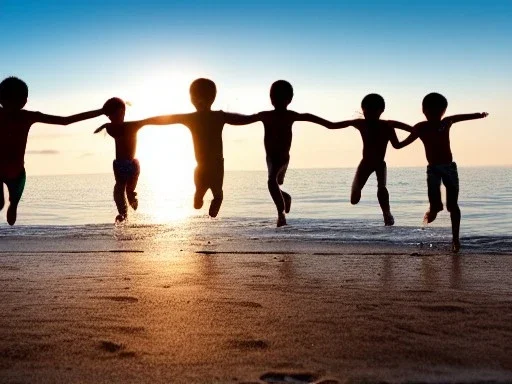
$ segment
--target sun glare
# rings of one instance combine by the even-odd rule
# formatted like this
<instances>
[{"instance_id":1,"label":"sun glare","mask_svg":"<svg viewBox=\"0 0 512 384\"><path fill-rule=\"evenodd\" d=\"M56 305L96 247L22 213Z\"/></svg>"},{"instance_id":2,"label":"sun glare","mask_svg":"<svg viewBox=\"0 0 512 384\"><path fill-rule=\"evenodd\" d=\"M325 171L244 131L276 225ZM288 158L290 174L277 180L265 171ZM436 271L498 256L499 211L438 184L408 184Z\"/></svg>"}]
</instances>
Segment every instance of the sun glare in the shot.
<instances>
[{"instance_id":1,"label":"sun glare","mask_svg":"<svg viewBox=\"0 0 512 384\"><path fill-rule=\"evenodd\" d=\"M193 179L193 171L195 165L191 135L187 128L181 125L171 125L167 126L149 126L142 128L138 135L138 142L137 155L141 163L141 172L140 183L147 195L143 199L148 203L141 207L141 212L152 222L162 223L187 219L193 212L192 203L194 190ZM136 120L157 115L177 113L184 113L192 111L188 93L189 77L173 73L168 74L148 76L132 93L131 98L127 98L131 105L127 110L127 120Z\"/></svg>"}]
</instances>

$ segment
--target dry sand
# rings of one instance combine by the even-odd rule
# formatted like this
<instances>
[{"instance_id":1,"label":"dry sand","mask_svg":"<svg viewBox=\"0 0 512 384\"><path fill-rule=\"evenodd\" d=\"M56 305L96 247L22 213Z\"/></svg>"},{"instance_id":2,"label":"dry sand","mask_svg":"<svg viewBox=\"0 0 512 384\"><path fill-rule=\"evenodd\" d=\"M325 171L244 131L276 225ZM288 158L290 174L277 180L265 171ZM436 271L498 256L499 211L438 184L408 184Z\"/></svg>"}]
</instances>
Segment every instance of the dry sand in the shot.
<instances>
[{"instance_id":1,"label":"dry sand","mask_svg":"<svg viewBox=\"0 0 512 384\"><path fill-rule=\"evenodd\" d=\"M455 256L438 251L370 246L329 246L314 244L292 248L286 243L205 244L195 243L187 247L138 241L104 242L36 240L27 242L1 241L0 250L0 382L5 383L287 383L476 382L512 383L512 254L463 254Z\"/></svg>"}]
</instances>

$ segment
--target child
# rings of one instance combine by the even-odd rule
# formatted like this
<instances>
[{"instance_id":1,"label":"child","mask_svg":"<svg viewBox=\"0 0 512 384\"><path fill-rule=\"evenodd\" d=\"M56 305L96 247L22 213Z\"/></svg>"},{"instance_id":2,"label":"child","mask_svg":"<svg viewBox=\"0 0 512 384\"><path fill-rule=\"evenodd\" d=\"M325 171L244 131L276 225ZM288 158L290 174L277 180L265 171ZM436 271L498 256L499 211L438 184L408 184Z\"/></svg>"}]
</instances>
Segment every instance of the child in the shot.
<instances>
[{"instance_id":1,"label":"child","mask_svg":"<svg viewBox=\"0 0 512 384\"><path fill-rule=\"evenodd\" d=\"M111 98L105 103L103 108L105 113L112 123L103 125L93 133L97 133L106 128L109 135L115 139L116 157L113 163L113 169L116 183L115 183L113 195L118 211L116 222L123 222L127 217L128 209L126 196L131 207L136 210L138 206L137 194L135 190L137 184L140 171L140 166L138 161L135 157L137 137L137 132L143 125L150 124L156 124L157 122L150 121L124 122L125 112L126 107L124 101L118 98Z\"/></svg>"},{"instance_id":2,"label":"child","mask_svg":"<svg viewBox=\"0 0 512 384\"><path fill-rule=\"evenodd\" d=\"M351 195L351 203L354 205L360 201L362 190L370 175L375 172L377 179L378 186L377 193L378 201L383 213L385 226L392 226L395 222L390 210L389 195L386 185L387 179L387 168L384 160L389 140L396 149L399 142L394 128L398 128L410 132L413 128L398 121L392 121L380 120L380 116L384 112L385 106L385 102L381 95L375 94L369 94L363 98L361 105L363 111L364 119L359 119L334 123L331 129L345 128L351 126L359 130L363 143L363 157L358 167L353 181Z\"/></svg>"},{"instance_id":3,"label":"child","mask_svg":"<svg viewBox=\"0 0 512 384\"><path fill-rule=\"evenodd\" d=\"M104 112L100 109L66 117L48 115L38 112L23 110L28 98L28 88L25 82L15 77L8 77L0 83L0 126L0 211L4 206L3 183L8 187L10 205L7 211L7 221L11 226L15 224L17 216L17 208L23 193L26 179L24 164L24 158L29 130L34 123L41 123L57 125L66 125L100 116Z\"/></svg>"},{"instance_id":4,"label":"child","mask_svg":"<svg viewBox=\"0 0 512 384\"><path fill-rule=\"evenodd\" d=\"M293 87L289 82L282 80L278 80L272 84L270 91L270 97L274 110L261 112L255 115L249 116L245 123L257 121L263 122L264 128L264 142L268 172L268 189L277 209L277 228L287 224L285 214L290 211L291 201L291 196L279 188L283 183L290 159L290 151L292 140L292 126L295 121L306 121L322 125L325 127L331 127L332 123L328 121L311 114L302 114L287 109L293 98Z\"/></svg>"},{"instance_id":5,"label":"child","mask_svg":"<svg viewBox=\"0 0 512 384\"><path fill-rule=\"evenodd\" d=\"M423 112L427 120L419 123L415 126L412 132L398 147L403 147L420 138L424 145L428 163L427 170L427 176L428 196L430 205L429 209L425 214L424 220L429 223L435 220L437 213L443 210L440 187L442 181L446 189L446 205L450 215L452 227L452 252L457 253L460 248L460 241L459 234L461 213L458 205L459 183L457 168L452 156L449 135L452 124L463 121L484 118L488 116L486 112L450 116L443 118L448 105L447 99L439 93L430 93L423 98L422 106Z\"/></svg>"},{"instance_id":6,"label":"child","mask_svg":"<svg viewBox=\"0 0 512 384\"><path fill-rule=\"evenodd\" d=\"M105 107L112 122L99 128L97 132L106 127L108 133L116 139L116 159L114 163L114 170L116 174L116 186L114 190L114 197L118 208L119 214L116 220L121 222L126 218L127 206L124 196L125 188L127 193L130 204L135 209L137 205L134 191L139 171L138 163L134 158L136 142L136 133L143 125L182 124L188 127L191 131L197 165L194 176L196 191L194 197L194 209L200 209L203 205L203 198L209 188L214 196L209 209L210 217L217 217L223 198L223 188L224 166L222 136L223 124L241 125L250 123L251 119L246 116L218 111L212 111L211 107L216 97L216 87L214 82L208 79L201 78L194 81L190 87L190 94L191 100L197 111L193 113L161 116L133 122L124 122L124 103L119 100L116 107L111 110L106 103Z\"/></svg>"}]
</instances>

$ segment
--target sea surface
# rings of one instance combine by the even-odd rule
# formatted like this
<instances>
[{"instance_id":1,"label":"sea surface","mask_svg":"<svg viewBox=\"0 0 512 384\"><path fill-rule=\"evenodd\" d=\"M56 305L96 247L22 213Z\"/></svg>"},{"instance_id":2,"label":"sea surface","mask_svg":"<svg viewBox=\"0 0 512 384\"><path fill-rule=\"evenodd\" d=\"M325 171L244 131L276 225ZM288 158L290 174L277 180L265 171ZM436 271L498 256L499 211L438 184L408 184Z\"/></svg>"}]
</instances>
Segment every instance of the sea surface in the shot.
<instances>
[{"instance_id":1,"label":"sea surface","mask_svg":"<svg viewBox=\"0 0 512 384\"><path fill-rule=\"evenodd\" d=\"M242 240L246 239L268 241L284 239L300 242L339 243L365 243L402 244L435 247L448 246L451 240L450 220L448 211L441 212L435 222L427 226L423 225L423 216L428 206L425 168L388 168L388 188L395 227L385 227L376 195L376 180L373 174L364 189L361 202L355 206L350 205L350 189L355 170L351 168L327 169L289 170L283 187L293 198L291 213L287 216L289 225L282 228L275 228L276 212L266 186L266 171L228 171L225 176L224 201L218 218L212 219L207 216L210 194L206 195L204 208L196 212L192 207L193 187L191 171L177 176L160 173L142 173L137 190L139 195L139 210L130 212L129 222L122 226L114 226L116 211L112 196L113 174L49 176L28 176L26 188L18 213L18 220L14 228L5 224L5 210L1 212L0 238L63 238L100 239L111 238L163 239L185 241L191 236L211 237L219 241ZM462 213L461 235L464 248L490 252L512 252L512 167L491 167L481 168L459 167L460 191L459 201Z\"/></svg>"}]
</instances>

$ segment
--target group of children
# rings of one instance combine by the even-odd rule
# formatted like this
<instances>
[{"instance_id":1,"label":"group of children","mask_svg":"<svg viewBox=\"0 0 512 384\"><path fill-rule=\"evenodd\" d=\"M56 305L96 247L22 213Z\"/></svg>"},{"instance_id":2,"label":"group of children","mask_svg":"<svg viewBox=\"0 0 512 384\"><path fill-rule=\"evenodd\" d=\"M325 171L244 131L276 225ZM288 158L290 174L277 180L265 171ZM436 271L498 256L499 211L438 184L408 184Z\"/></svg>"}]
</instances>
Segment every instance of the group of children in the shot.
<instances>
[{"instance_id":1,"label":"group of children","mask_svg":"<svg viewBox=\"0 0 512 384\"><path fill-rule=\"evenodd\" d=\"M458 204L459 183L456 165L453 161L448 134L453 123L486 117L487 113L456 115L443 118L448 104L446 98L437 93L430 93L423 100L423 112L427 120L419 123L413 127L397 121L379 119L385 108L384 98L377 94L370 94L364 97L361 104L364 119L351 120L334 123L311 114L302 114L287 109L293 98L293 87L288 81L280 80L271 85L270 98L274 109L251 115L244 115L210 110L216 96L216 85L212 80L202 78L195 80L190 87L190 98L197 112L160 116L137 121L125 122L125 103L119 98L108 99L103 108L66 117L55 116L24 110L28 95L28 87L21 79L10 77L3 80L0 84L0 210L4 207L3 184L8 187L10 204L6 214L9 225L15 224L17 207L22 195L26 178L24 166L24 158L28 134L31 126L35 123L66 125L105 114L112 121L99 127L94 133L104 130L115 139L116 155L113 165L115 179L114 198L118 211L116 222L127 220L128 204L135 210L138 205L136 187L140 171L139 163L135 156L138 130L146 125L183 124L191 130L197 166L194 173L195 188L194 208L201 209L205 193L210 189L213 195L209 210L210 217L216 217L222 204L224 169L222 131L225 124L240 125L262 122L264 127L264 142L268 172L268 188L277 210L277 227L286 225L286 213L290 212L291 196L281 189L290 159L293 122L306 121L318 124L330 129L339 129L353 126L360 132L363 143L363 157L357 169L352 186L351 203L356 205L361 197L361 192L370 175L375 172L378 184L377 197L383 213L385 225L394 225L394 219L390 211L389 196L386 186L387 172L385 158L388 141L396 148L401 148L420 138L424 145L428 163L427 172L428 195L430 206L424 217L427 222L432 222L443 208L440 188L442 180L447 192L447 208L451 216L453 240L452 250L458 253L459 245L460 210ZM395 128L411 133L406 139L400 142L395 132Z\"/></svg>"}]
</instances>

